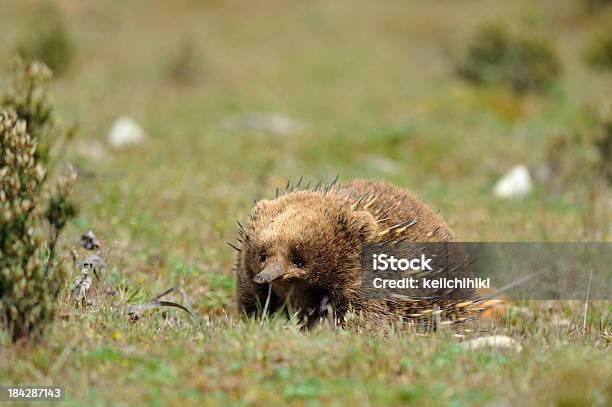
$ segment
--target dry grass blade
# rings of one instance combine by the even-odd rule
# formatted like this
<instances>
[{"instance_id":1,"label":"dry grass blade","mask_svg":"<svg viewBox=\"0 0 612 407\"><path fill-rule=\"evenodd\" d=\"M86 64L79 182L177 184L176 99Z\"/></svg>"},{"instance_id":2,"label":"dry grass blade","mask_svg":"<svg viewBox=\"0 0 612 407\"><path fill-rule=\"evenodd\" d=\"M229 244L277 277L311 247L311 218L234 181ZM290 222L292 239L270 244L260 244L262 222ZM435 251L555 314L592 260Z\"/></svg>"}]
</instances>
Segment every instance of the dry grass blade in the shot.
<instances>
[{"instance_id":1,"label":"dry grass blade","mask_svg":"<svg viewBox=\"0 0 612 407\"><path fill-rule=\"evenodd\" d=\"M128 308L128 315L135 315L151 309L167 307L171 307L180 309L188 313L192 322L197 329L199 326L199 321L184 290L179 287L174 287L166 290L151 300L151 301L139 304L130 305ZM159 299L175 291L180 292L186 305L185 306L171 301L162 301Z\"/></svg>"},{"instance_id":2,"label":"dry grass blade","mask_svg":"<svg viewBox=\"0 0 612 407\"><path fill-rule=\"evenodd\" d=\"M537 277L544 274L545 270L542 270L526 275L508 284L497 290L493 293L482 297L477 300L481 302L497 297L502 294Z\"/></svg>"},{"instance_id":3,"label":"dry grass blade","mask_svg":"<svg viewBox=\"0 0 612 407\"><path fill-rule=\"evenodd\" d=\"M199 327L199 323L194 310L191 304L185 291L181 287L177 287L177 289L180 293L183 299L185 306L189 312L192 321L196 327Z\"/></svg>"},{"instance_id":4,"label":"dry grass blade","mask_svg":"<svg viewBox=\"0 0 612 407\"><path fill-rule=\"evenodd\" d=\"M589 276L589 282L588 284L586 296L584 308L583 325L582 330L583 334L586 334L587 326L587 320L588 306L590 295L590 294L592 279L593 270L591 270Z\"/></svg>"},{"instance_id":5,"label":"dry grass blade","mask_svg":"<svg viewBox=\"0 0 612 407\"><path fill-rule=\"evenodd\" d=\"M188 309L180 304L169 301L152 300L152 301L140 304L132 305L129 307L128 312L130 314L137 314L154 308L171 307L178 308L183 310L189 314L194 325L198 326L197 316Z\"/></svg>"},{"instance_id":6,"label":"dry grass blade","mask_svg":"<svg viewBox=\"0 0 612 407\"><path fill-rule=\"evenodd\" d=\"M267 319L267 314L269 306L271 295L271 290L272 286L270 283L268 286L268 292L266 300L262 313L262 318L261 322L263 325L264 320Z\"/></svg>"}]
</instances>

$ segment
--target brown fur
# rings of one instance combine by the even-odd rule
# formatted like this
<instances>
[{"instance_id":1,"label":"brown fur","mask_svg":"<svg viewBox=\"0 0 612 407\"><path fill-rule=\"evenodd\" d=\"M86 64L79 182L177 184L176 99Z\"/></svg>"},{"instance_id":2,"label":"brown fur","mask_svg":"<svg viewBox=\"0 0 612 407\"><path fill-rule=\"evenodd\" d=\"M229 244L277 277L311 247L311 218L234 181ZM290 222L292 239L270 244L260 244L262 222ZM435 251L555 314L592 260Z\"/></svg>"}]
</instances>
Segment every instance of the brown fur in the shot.
<instances>
[{"instance_id":1,"label":"brown fur","mask_svg":"<svg viewBox=\"0 0 612 407\"><path fill-rule=\"evenodd\" d=\"M449 227L436 213L411 194L386 182L357 180L349 183L310 190L291 191L273 200L260 200L251 212L243 229L241 224L236 270L237 286L236 294L239 311L252 316L267 305L267 310L274 312L286 304L311 324L324 315L329 304L340 319L351 309L371 320L413 311L410 306L383 299L361 299L361 244L401 237L410 241L429 242L447 242L456 239ZM286 274L268 284L257 284L252 280L270 264L279 266Z\"/></svg>"}]
</instances>

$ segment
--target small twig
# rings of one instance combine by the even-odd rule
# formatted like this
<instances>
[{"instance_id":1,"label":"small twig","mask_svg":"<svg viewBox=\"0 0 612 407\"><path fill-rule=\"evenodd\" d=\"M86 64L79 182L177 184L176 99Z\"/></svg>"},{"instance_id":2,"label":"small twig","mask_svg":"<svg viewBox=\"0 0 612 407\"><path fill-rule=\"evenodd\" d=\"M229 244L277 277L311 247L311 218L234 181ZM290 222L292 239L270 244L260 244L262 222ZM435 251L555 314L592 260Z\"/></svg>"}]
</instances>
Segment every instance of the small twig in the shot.
<instances>
[{"instance_id":1,"label":"small twig","mask_svg":"<svg viewBox=\"0 0 612 407\"><path fill-rule=\"evenodd\" d=\"M192 315L190 311L185 307L177 303L169 301L164 301L155 300L148 302L129 306L128 313L131 314L135 314L151 309L162 307L172 307L181 309L189 314L195 319L195 315Z\"/></svg>"},{"instance_id":2,"label":"small twig","mask_svg":"<svg viewBox=\"0 0 612 407\"><path fill-rule=\"evenodd\" d=\"M154 297L153 296L153 300L158 300L163 297L167 295L176 290L177 290L178 287L176 286L174 287L172 287L164 291L160 294Z\"/></svg>"},{"instance_id":3,"label":"small twig","mask_svg":"<svg viewBox=\"0 0 612 407\"><path fill-rule=\"evenodd\" d=\"M188 313L194 326L197 328L199 327L199 322L191 304L184 290L178 286L176 286L166 290L148 302L129 306L127 312L132 315L140 313L150 309L166 307L172 307L180 309ZM170 301L160 301L159 299L169 294L174 291L179 291L182 295L186 306Z\"/></svg>"}]
</instances>

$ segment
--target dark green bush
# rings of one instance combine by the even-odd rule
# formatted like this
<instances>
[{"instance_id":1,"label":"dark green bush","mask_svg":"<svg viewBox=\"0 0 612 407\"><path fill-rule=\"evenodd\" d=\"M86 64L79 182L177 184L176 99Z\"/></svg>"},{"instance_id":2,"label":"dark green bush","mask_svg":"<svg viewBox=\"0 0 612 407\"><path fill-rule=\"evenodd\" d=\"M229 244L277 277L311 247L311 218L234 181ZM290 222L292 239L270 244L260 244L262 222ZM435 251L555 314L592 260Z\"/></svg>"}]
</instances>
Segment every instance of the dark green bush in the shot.
<instances>
[{"instance_id":1,"label":"dark green bush","mask_svg":"<svg viewBox=\"0 0 612 407\"><path fill-rule=\"evenodd\" d=\"M48 170L49 156L37 154L40 142L34 134L44 134L47 146L66 138L66 132L52 124L52 108L48 103L42 86L51 74L44 65L37 63L17 63L16 68L15 83L2 98L0 117L0 320L0 326L14 340L39 338L56 314L60 289L65 286L66 272L65 263L57 260L56 247L61 231L76 212L75 206L69 199L70 188L76 177L74 171L60 177L50 188ZM16 89L31 91L30 98L15 93ZM19 116L18 110L29 112L28 120ZM14 105L9 102L28 100L28 103ZM45 130L38 128L42 124Z\"/></svg>"},{"instance_id":2,"label":"dark green bush","mask_svg":"<svg viewBox=\"0 0 612 407\"><path fill-rule=\"evenodd\" d=\"M458 74L465 79L473 83L510 86L516 93L537 92L547 91L560 75L561 67L560 61L552 47L544 41L533 38L512 35L501 25L487 25L482 27L475 33L457 67Z\"/></svg>"},{"instance_id":3,"label":"dark green bush","mask_svg":"<svg viewBox=\"0 0 612 407\"><path fill-rule=\"evenodd\" d=\"M601 126L599 135L595 142L598 152L599 169L610 185L612 185L612 121L610 119Z\"/></svg>"},{"instance_id":4,"label":"dark green bush","mask_svg":"<svg viewBox=\"0 0 612 407\"><path fill-rule=\"evenodd\" d=\"M581 0L583 8L588 12L591 13L596 13L609 6L612 5L612 0Z\"/></svg>"},{"instance_id":5,"label":"dark green bush","mask_svg":"<svg viewBox=\"0 0 612 407\"><path fill-rule=\"evenodd\" d=\"M587 112L584 119L576 128L554 138L547 145L547 160L554 177L553 181L558 184L578 183L589 184L594 180L599 179L605 180L612 187L612 114Z\"/></svg>"},{"instance_id":6,"label":"dark green bush","mask_svg":"<svg viewBox=\"0 0 612 407\"><path fill-rule=\"evenodd\" d=\"M65 22L57 9L51 6L46 6L40 8L34 15L17 46L16 52L23 58L30 61L38 60L44 63L57 74L61 74L69 67L73 54L73 50L72 43L65 28Z\"/></svg>"},{"instance_id":7,"label":"dark green bush","mask_svg":"<svg viewBox=\"0 0 612 407\"><path fill-rule=\"evenodd\" d=\"M596 68L612 70L612 28L608 28L608 29L597 34L593 38L586 51L586 60L589 65Z\"/></svg>"}]
</instances>

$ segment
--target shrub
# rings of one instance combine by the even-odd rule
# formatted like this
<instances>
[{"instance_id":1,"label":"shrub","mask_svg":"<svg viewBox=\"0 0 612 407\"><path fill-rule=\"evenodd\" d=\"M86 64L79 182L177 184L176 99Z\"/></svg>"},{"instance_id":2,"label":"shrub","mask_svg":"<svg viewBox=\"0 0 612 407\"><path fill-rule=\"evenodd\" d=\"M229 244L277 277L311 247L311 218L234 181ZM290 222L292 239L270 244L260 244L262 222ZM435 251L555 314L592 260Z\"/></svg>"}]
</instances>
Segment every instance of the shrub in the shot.
<instances>
[{"instance_id":1,"label":"shrub","mask_svg":"<svg viewBox=\"0 0 612 407\"><path fill-rule=\"evenodd\" d=\"M475 33L457 67L458 74L465 79L473 83L510 86L516 93L537 92L547 91L559 76L561 69L560 61L552 47L544 41L533 38L512 36L502 25L487 25L482 27Z\"/></svg>"},{"instance_id":2,"label":"shrub","mask_svg":"<svg viewBox=\"0 0 612 407\"><path fill-rule=\"evenodd\" d=\"M595 143L598 153L599 170L611 186L612 184L612 119L608 119L600 128L598 137L596 138Z\"/></svg>"},{"instance_id":3,"label":"shrub","mask_svg":"<svg viewBox=\"0 0 612 407\"><path fill-rule=\"evenodd\" d=\"M55 7L47 6L39 9L33 17L18 45L16 51L23 58L30 61L38 60L44 63L57 74L63 73L68 67L72 58L73 51L71 41L65 28L65 23L61 15Z\"/></svg>"},{"instance_id":4,"label":"shrub","mask_svg":"<svg viewBox=\"0 0 612 407\"><path fill-rule=\"evenodd\" d=\"M47 141L50 137L47 133L52 133L55 125L51 110L51 105L44 90L51 77L51 72L45 65L38 63L27 63L20 58L14 61L12 69L13 73L13 82L0 97L0 108L15 110L16 116L28 122L28 134L37 141L36 158L47 162L50 145Z\"/></svg>"},{"instance_id":5,"label":"shrub","mask_svg":"<svg viewBox=\"0 0 612 407\"><path fill-rule=\"evenodd\" d=\"M612 115L601 113L597 114L589 113L582 125L573 130L552 139L547 145L547 160L554 177L554 181L564 184L573 182L588 184L596 179L602 179L612 186Z\"/></svg>"},{"instance_id":6,"label":"shrub","mask_svg":"<svg viewBox=\"0 0 612 407\"><path fill-rule=\"evenodd\" d=\"M587 48L585 55L586 60L589 65L596 68L612 70L612 28L610 28L595 35Z\"/></svg>"},{"instance_id":7,"label":"shrub","mask_svg":"<svg viewBox=\"0 0 612 407\"><path fill-rule=\"evenodd\" d=\"M609 6L612 4L612 0L581 0L583 8L589 13L596 13Z\"/></svg>"},{"instance_id":8,"label":"shrub","mask_svg":"<svg viewBox=\"0 0 612 407\"><path fill-rule=\"evenodd\" d=\"M51 75L46 67L38 63L17 63L16 82L2 99L2 110L0 114L0 317L0 325L14 341L21 339L38 339L55 316L58 305L59 290L65 285L66 269L64 263L56 260L56 247L61 231L76 213L76 208L69 198L71 186L76 177L74 171L60 177L52 188L48 186L49 175L45 164L49 164L49 156L38 154L39 141L34 134L45 135L47 145L66 137L66 133L53 124L52 108L49 104L40 85ZM39 97L26 98L15 89L26 90ZM29 112L32 116L20 117L18 111ZM30 100L24 104L10 104L16 100ZM45 230L50 231L45 238Z\"/></svg>"}]
</instances>

